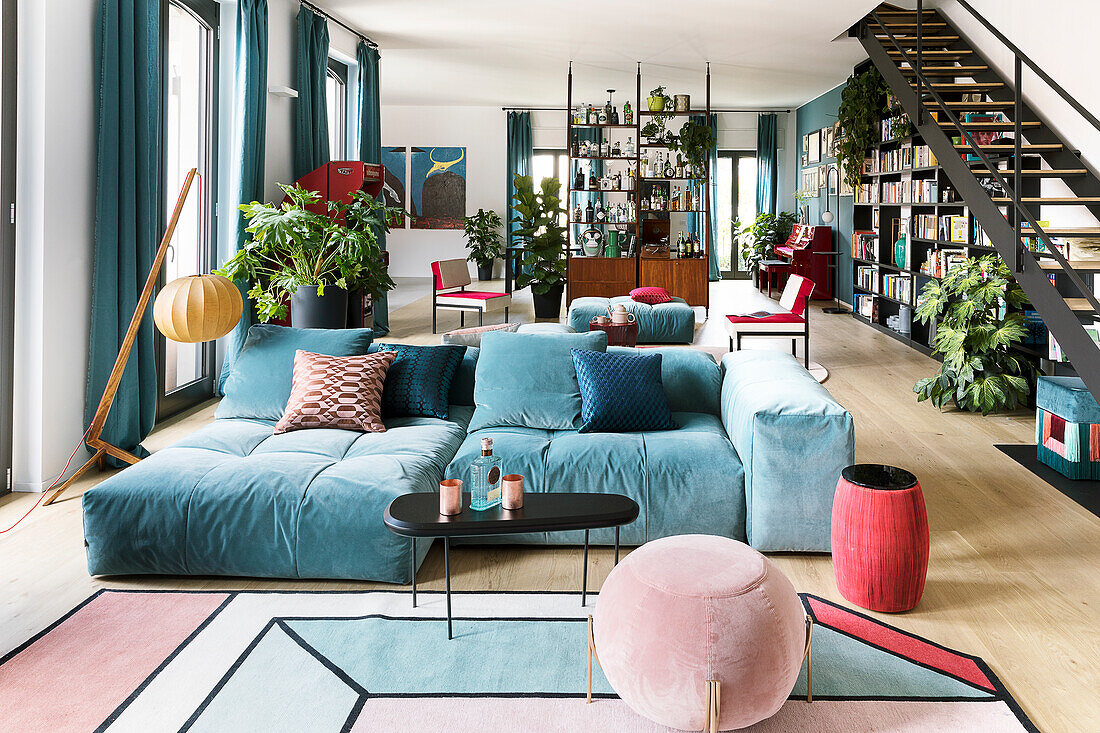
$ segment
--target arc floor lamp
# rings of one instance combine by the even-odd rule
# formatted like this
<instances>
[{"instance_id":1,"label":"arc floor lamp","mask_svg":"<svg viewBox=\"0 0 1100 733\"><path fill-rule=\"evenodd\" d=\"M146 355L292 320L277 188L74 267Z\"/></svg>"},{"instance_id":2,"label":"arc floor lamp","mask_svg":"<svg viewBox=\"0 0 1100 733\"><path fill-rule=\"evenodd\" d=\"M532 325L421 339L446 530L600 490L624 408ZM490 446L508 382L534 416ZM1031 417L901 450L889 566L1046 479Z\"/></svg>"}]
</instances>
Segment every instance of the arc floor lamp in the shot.
<instances>
[{"instance_id":1,"label":"arc floor lamp","mask_svg":"<svg viewBox=\"0 0 1100 733\"><path fill-rule=\"evenodd\" d=\"M839 166L829 165L826 172L826 185L825 198L826 208L821 217L823 223L830 226L836 219L836 235L833 239L834 243L834 251L814 253L820 256L829 256L832 260L829 266L833 273L833 290L836 306L824 308L822 312L828 314L845 314L850 312L842 306L839 297L839 290L836 276L839 272L839 257L841 252L839 248L840 230L839 214L840 206L840 171ZM836 215L829 209L829 177L834 171L837 175L836 196Z\"/></svg>"},{"instance_id":2,"label":"arc floor lamp","mask_svg":"<svg viewBox=\"0 0 1100 733\"><path fill-rule=\"evenodd\" d=\"M243 302L238 288L226 278L211 273L179 278L163 287L154 304L154 321L165 337L177 342L196 343L213 340L228 333L238 322L243 311ZM193 167L187 174L143 288L85 440L86 444L93 452L92 456L42 504L51 504L81 476L94 466L100 465L108 455L130 464L138 463L138 456L103 439L102 433L145 313L151 300L171 241L193 182L200 175Z\"/></svg>"}]
</instances>

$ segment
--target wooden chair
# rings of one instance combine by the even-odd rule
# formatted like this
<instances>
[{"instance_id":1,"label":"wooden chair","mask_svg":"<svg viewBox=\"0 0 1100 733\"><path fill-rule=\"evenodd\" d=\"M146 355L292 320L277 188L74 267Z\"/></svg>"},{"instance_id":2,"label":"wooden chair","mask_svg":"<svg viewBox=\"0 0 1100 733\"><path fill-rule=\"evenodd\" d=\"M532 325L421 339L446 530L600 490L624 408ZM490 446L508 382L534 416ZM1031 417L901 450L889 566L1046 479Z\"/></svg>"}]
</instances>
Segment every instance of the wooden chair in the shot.
<instances>
[{"instance_id":1,"label":"wooden chair","mask_svg":"<svg viewBox=\"0 0 1100 733\"><path fill-rule=\"evenodd\" d=\"M465 290L471 282L467 261L462 259L431 262L433 280L432 333L437 333L437 310L457 310L460 314L460 326L464 326L464 317L466 312L476 312L478 316L478 326L483 325L483 317L485 313L503 310L506 324L508 320L511 297L508 293Z\"/></svg>"},{"instance_id":2,"label":"wooden chair","mask_svg":"<svg viewBox=\"0 0 1100 733\"><path fill-rule=\"evenodd\" d=\"M786 337L791 339L792 347L792 355L796 355L796 346L799 339L804 340L804 366L809 367L808 349L809 333L809 300L815 285L808 279L798 275L790 275L785 286L779 303L782 310L766 316L758 317L747 315L728 315L726 326L730 336L730 350L740 350L742 338L749 336L760 337Z\"/></svg>"}]
</instances>

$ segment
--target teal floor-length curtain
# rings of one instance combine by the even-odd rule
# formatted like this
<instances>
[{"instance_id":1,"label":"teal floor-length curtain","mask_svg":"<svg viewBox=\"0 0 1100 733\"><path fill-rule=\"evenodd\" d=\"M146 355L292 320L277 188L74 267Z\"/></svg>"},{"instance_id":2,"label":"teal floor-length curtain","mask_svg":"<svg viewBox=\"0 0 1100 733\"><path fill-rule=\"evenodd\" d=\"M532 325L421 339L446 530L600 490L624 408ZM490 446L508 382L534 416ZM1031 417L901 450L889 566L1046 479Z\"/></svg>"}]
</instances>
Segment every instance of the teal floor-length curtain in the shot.
<instances>
[{"instance_id":1,"label":"teal floor-length curtain","mask_svg":"<svg viewBox=\"0 0 1100 733\"><path fill-rule=\"evenodd\" d=\"M84 424L90 425L154 259L160 234L161 181L161 147L160 4L138 0L99 0L95 33L96 201L90 338ZM152 318L146 314L127 362L123 377L102 434L103 440L141 456L149 454L140 444L154 426L158 391Z\"/></svg>"},{"instance_id":2,"label":"teal floor-length curtain","mask_svg":"<svg viewBox=\"0 0 1100 733\"><path fill-rule=\"evenodd\" d=\"M239 178L237 193L233 204L261 201L264 197L264 160L266 145L266 117L268 57L268 0L239 0L237 8L236 65L235 94L236 102L233 120L234 162ZM237 282L246 306L239 324L226 336L223 365L219 381L219 393L244 342L249 327L256 321L247 293L250 284ZM218 260L223 264L248 242L243 212L236 210L234 235L222 245Z\"/></svg>"},{"instance_id":3,"label":"teal floor-length curtain","mask_svg":"<svg viewBox=\"0 0 1100 733\"><path fill-rule=\"evenodd\" d=\"M380 164L381 160L380 103L380 53L360 40L357 49L357 57L360 98L359 102L360 122L359 143L361 161L368 163ZM385 294L373 304L374 331L377 336L383 336L389 333L388 318L388 300ZM379 231L379 240L382 250L386 250L386 236L384 231Z\"/></svg>"},{"instance_id":4,"label":"teal floor-length curtain","mask_svg":"<svg viewBox=\"0 0 1100 733\"><path fill-rule=\"evenodd\" d=\"M513 233L518 227L513 220L513 197L515 193L514 181L515 175L531 175L532 171L533 148L530 115L527 111L508 111L507 116L507 182L506 189L508 197L506 209L506 246L519 246L523 243L514 239ZM538 181L534 186L538 191Z\"/></svg>"},{"instance_id":5,"label":"teal floor-length curtain","mask_svg":"<svg viewBox=\"0 0 1100 733\"><path fill-rule=\"evenodd\" d=\"M297 16L298 31L297 36L296 79L298 95L296 102L294 153L294 175L296 179L309 173L330 160L326 97L326 88L329 48L329 35L325 19L303 4Z\"/></svg>"},{"instance_id":6,"label":"teal floor-length curtain","mask_svg":"<svg viewBox=\"0 0 1100 733\"><path fill-rule=\"evenodd\" d=\"M718 253L715 244L717 236L717 199L718 187L717 183L718 151L718 133L717 114L712 113L709 117L708 123L710 128L713 144L709 153L709 169L710 173L708 181L707 210L705 214L708 220L711 243L708 255L708 279L712 282L720 280L721 276L718 261Z\"/></svg>"},{"instance_id":7,"label":"teal floor-length curtain","mask_svg":"<svg viewBox=\"0 0 1100 733\"><path fill-rule=\"evenodd\" d=\"M775 214L777 205L778 177L777 148L777 115L772 113L758 115L756 208L758 213Z\"/></svg>"}]
</instances>

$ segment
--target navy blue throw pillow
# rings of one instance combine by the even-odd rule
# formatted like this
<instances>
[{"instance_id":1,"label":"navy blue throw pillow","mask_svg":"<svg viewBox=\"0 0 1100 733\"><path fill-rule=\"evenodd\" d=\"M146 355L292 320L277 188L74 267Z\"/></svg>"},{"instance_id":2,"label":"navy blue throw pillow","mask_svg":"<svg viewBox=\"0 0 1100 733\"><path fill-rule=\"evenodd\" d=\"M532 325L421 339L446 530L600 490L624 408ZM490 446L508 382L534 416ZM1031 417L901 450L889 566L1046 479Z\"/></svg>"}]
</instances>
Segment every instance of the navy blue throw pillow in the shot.
<instances>
[{"instance_id":1,"label":"navy blue throw pillow","mask_svg":"<svg viewBox=\"0 0 1100 733\"><path fill-rule=\"evenodd\" d=\"M383 417L429 417L448 419L448 398L452 382L465 353L467 347L457 345L419 346L396 344L378 344L378 351L396 351L398 356L388 370L383 384L382 405Z\"/></svg>"},{"instance_id":2,"label":"navy blue throw pillow","mask_svg":"<svg viewBox=\"0 0 1100 733\"><path fill-rule=\"evenodd\" d=\"M583 424L578 432L638 432L676 429L663 387L661 372L662 357L660 353L633 355L575 349L571 350L582 398L582 414Z\"/></svg>"}]
</instances>

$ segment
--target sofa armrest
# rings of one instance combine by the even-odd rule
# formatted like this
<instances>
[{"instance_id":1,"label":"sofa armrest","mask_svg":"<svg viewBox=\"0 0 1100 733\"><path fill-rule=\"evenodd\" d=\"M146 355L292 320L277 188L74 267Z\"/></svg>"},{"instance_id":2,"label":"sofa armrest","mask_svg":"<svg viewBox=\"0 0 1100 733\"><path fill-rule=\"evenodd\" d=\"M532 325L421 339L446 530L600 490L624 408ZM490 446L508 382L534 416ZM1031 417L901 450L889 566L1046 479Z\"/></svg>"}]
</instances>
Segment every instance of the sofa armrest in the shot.
<instances>
[{"instance_id":1,"label":"sofa armrest","mask_svg":"<svg viewBox=\"0 0 1100 733\"><path fill-rule=\"evenodd\" d=\"M724 355L721 409L722 423L744 466L748 542L760 551L829 551L830 545L831 510L835 488L843 468L854 463L854 429L851 415L791 355L772 351L742 351Z\"/></svg>"}]
</instances>

